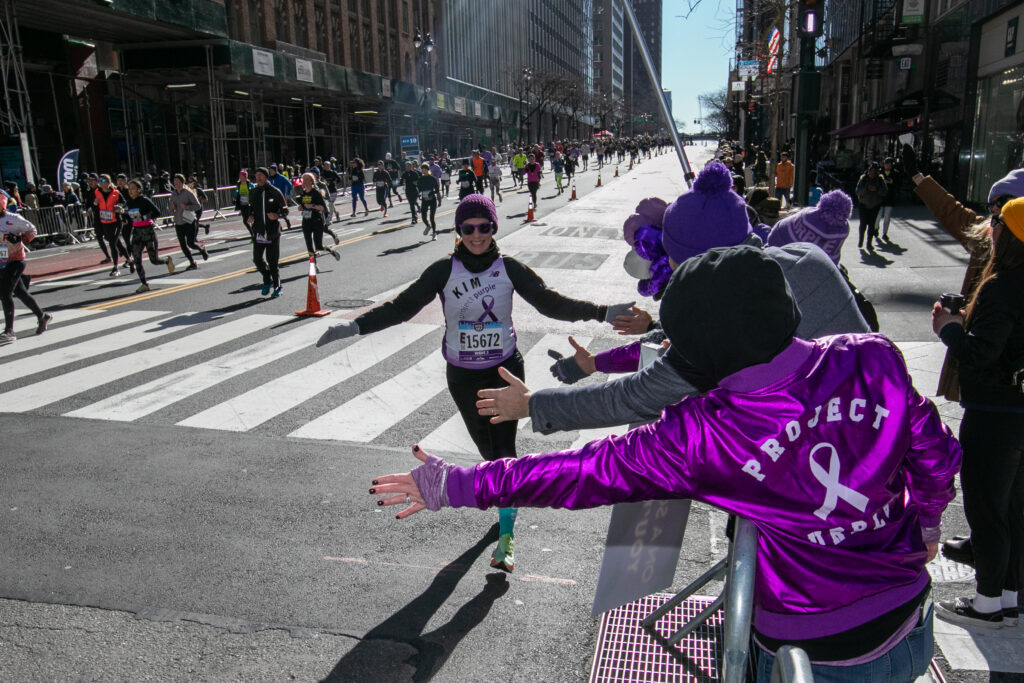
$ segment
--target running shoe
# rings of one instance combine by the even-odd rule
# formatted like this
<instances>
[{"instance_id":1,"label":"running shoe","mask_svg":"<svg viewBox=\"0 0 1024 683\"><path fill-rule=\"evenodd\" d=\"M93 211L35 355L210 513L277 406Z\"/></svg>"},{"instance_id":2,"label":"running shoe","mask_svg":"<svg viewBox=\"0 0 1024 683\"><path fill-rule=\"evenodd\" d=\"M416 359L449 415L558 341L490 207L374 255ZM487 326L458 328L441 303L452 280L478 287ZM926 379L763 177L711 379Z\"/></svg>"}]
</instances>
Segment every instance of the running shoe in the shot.
<instances>
[{"instance_id":1,"label":"running shoe","mask_svg":"<svg viewBox=\"0 0 1024 683\"><path fill-rule=\"evenodd\" d=\"M129 259L128 264L130 274L134 274L135 272L135 266L134 261L130 260Z\"/></svg>"},{"instance_id":2,"label":"running shoe","mask_svg":"<svg viewBox=\"0 0 1024 683\"><path fill-rule=\"evenodd\" d=\"M279 298L282 294L282 288L283 287L279 286L275 288L274 289L271 295L272 298Z\"/></svg>"},{"instance_id":3,"label":"running shoe","mask_svg":"<svg viewBox=\"0 0 1024 683\"><path fill-rule=\"evenodd\" d=\"M107 257L100 261L100 265L105 265L103 264L111 263L111 258Z\"/></svg>"},{"instance_id":4,"label":"running shoe","mask_svg":"<svg viewBox=\"0 0 1024 683\"><path fill-rule=\"evenodd\" d=\"M514 570L514 540L510 534L505 534L500 536L497 546L492 554L491 561L491 566L510 573Z\"/></svg>"},{"instance_id":5,"label":"running shoe","mask_svg":"<svg viewBox=\"0 0 1024 683\"><path fill-rule=\"evenodd\" d=\"M136 293L142 293L150 291L150 287L147 283L143 283L136 289Z\"/></svg>"},{"instance_id":6,"label":"running shoe","mask_svg":"<svg viewBox=\"0 0 1024 683\"><path fill-rule=\"evenodd\" d=\"M118 277L120 274L119 269L115 267L110 271L108 276L111 277Z\"/></svg>"},{"instance_id":7,"label":"running shoe","mask_svg":"<svg viewBox=\"0 0 1024 683\"><path fill-rule=\"evenodd\" d=\"M165 260L165 263L169 274L173 274L175 271L175 265L172 257L168 256Z\"/></svg>"},{"instance_id":8,"label":"running shoe","mask_svg":"<svg viewBox=\"0 0 1024 683\"><path fill-rule=\"evenodd\" d=\"M428 235L431 231L431 227L428 223L423 230L423 234L424 236Z\"/></svg>"},{"instance_id":9,"label":"running shoe","mask_svg":"<svg viewBox=\"0 0 1024 683\"><path fill-rule=\"evenodd\" d=\"M197 264L193 263L192 263L183 270L187 271L191 271L199 269L198 268Z\"/></svg>"},{"instance_id":10,"label":"running shoe","mask_svg":"<svg viewBox=\"0 0 1024 683\"><path fill-rule=\"evenodd\" d=\"M333 238L336 246L340 244L340 240L338 236L336 235L332 235Z\"/></svg>"},{"instance_id":11,"label":"running shoe","mask_svg":"<svg viewBox=\"0 0 1024 683\"><path fill-rule=\"evenodd\" d=\"M329 252L333 258L337 261L340 261L341 257L339 253L335 250L331 249L333 250L329 250Z\"/></svg>"},{"instance_id":12,"label":"running shoe","mask_svg":"<svg viewBox=\"0 0 1024 683\"><path fill-rule=\"evenodd\" d=\"M4 345L9 344L16 341L16 336L13 331L6 331L0 334L0 345Z\"/></svg>"},{"instance_id":13,"label":"running shoe","mask_svg":"<svg viewBox=\"0 0 1024 683\"><path fill-rule=\"evenodd\" d=\"M959 597L952 601L941 601L935 603L935 615L944 621L969 626L993 629L1002 628L1005 619L1001 610L990 613L981 613L974 609L972 599L967 597Z\"/></svg>"},{"instance_id":14,"label":"running shoe","mask_svg":"<svg viewBox=\"0 0 1024 683\"><path fill-rule=\"evenodd\" d=\"M266 296L270 294L271 289L271 285L269 284L264 284L261 289L261 294L262 296Z\"/></svg>"},{"instance_id":15,"label":"running shoe","mask_svg":"<svg viewBox=\"0 0 1024 683\"><path fill-rule=\"evenodd\" d=\"M39 320L36 331L36 335L40 335L46 331L48 324L53 320L52 315L45 313Z\"/></svg>"},{"instance_id":16,"label":"running shoe","mask_svg":"<svg viewBox=\"0 0 1024 683\"><path fill-rule=\"evenodd\" d=\"M204 248L200 248L200 252L203 259L205 261L209 259L209 255L207 250Z\"/></svg>"},{"instance_id":17,"label":"running shoe","mask_svg":"<svg viewBox=\"0 0 1024 683\"><path fill-rule=\"evenodd\" d=\"M1014 607L1010 608L1002 608L1003 621L1003 625L1007 627L1017 627L1019 622L1019 607Z\"/></svg>"}]
</instances>

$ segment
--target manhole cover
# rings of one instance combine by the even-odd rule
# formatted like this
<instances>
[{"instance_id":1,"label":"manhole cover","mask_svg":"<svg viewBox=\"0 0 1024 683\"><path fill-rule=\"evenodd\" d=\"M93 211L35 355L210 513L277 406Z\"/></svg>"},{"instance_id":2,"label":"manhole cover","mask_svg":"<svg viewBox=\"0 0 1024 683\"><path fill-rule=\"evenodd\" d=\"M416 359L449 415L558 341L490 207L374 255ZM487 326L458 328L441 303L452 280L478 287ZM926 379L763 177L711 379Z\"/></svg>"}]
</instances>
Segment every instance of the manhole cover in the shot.
<instances>
[{"instance_id":1,"label":"manhole cover","mask_svg":"<svg viewBox=\"0 0 1024 683\"><path fill-rule=\"evenodd\" d=\"M348 300L335 300L325 302L325 306L330 308L345 309L354 309L363 307L373 305L374 301L370 300L354 299Z\"/></svg>"},{"instance_id":2,"label":"manhole cover","mask_svg":"<svg viewBox=\"0 0 1024 683\"><path fill-rule=\"evenodd\" d=\"M958 582L973 581L975 577L975 572L974 568L968 565L959 563L944 557L940 552L927 566L933 582L938 583L953 583Z\"/></svg>"}]
</instances>

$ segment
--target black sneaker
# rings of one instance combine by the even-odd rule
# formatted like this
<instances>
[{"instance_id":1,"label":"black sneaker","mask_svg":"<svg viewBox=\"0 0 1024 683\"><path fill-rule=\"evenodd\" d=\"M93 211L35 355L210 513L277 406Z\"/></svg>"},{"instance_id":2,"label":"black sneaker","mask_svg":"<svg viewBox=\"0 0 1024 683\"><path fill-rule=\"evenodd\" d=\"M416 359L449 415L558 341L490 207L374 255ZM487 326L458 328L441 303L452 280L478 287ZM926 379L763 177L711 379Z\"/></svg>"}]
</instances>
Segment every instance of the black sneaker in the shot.
<instances>
[{"instance_id":1,"label":"black sneaker","mask_svg":"<svg viewBox=\"0 0 1024 683\"><path fill-rule=\"evenodd\" d=\"M1002 608L1003 621L1003 625L1007 627L1017 627L1019 622L1019 607L1014 607L1010 608Z\"/></svg>"},{"instance_id":2,"label":"black sneaker","mask_svg":"<svg viewBox=\"0 0 1024 683\"><path fill-rule=\"evenodd\" d=\"M970 566L974 566L973 547L969 536L955 536L947 540L942 545L942 553L944 557L955 562L965 564Z\"/></svg>"},{"instance_id":3,"label":"black sneaker","mask_svg":"<svg viewBox=\"0 0 1024 683\"><path fill-rule=\"evenodd\" d=\"M52 320L52 315L45 313L39 320L36 330L36 335L40 335L44 333L47 329L48 325Z\"/></svg>"},{"instance_id":4,"label":"black sneaker","mask_svg":"<svg viewBox=\"0 0 1024 683\"><path fill-rule=\"evenodd\" d=\"M959 597L952 601L941 601L935 603L935 615L946 622L991 629L1002 628L1004 621L1003 610L998 610L991 613L982 613L975 610L971 598Z\"/></svg>"}]
</instances>

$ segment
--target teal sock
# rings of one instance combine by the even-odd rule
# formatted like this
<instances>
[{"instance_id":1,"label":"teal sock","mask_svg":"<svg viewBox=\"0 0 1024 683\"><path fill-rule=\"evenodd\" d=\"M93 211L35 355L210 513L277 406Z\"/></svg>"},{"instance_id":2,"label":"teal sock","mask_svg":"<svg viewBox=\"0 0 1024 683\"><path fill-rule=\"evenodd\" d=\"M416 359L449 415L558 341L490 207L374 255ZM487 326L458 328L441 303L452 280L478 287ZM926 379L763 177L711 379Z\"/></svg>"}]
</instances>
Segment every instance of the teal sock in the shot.
<instances>
[{"instance_id":1,"label":"teal sock","mask_svg":"<svg viewBox=\"0 0 1024 683\"><path fill-rule=\"evenodd\" d=\"M508 535L514 537L514 526L517 514L517 508L499 508L499 535Z\"/></svg>"}]
</instances>

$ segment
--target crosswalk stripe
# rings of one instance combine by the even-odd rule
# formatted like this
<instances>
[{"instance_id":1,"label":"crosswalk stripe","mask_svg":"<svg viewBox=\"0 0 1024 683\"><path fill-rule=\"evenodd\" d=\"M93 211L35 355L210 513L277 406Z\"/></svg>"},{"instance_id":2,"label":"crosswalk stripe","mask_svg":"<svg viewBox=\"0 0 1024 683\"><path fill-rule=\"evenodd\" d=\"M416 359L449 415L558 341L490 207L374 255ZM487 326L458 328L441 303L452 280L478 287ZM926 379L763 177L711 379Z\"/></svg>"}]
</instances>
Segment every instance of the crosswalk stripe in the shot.
<instances>
[{"instance_id":1,"label":"crosswalk stripe","mask_svg":"<svg viewBox=\"0 0 1024 683\"><path fill-rule=\"evenodd\" d=\"M6 412L22 413L47 405L83 392L165 364L193 354L199 349L214 347L292 318L285 316L256 314L240 318L229 320L213 327L176 340L90 366L0 394L0 404ZM180 331L180 327L171 326L155 334ZM132 336L131 330L112 336L116 339Z\"/></svg>"},{"instance_id":2,"label":"crosswalk stripe","mask_svg":"<svg viewBox=\"0 0 1024 683\"><path fill-rule=\"evenodd\" d=\"M418 440L419 445L428 452L454 453L478 455L478 449L470 437L460 413L456 413L439 427L422 439Z\"/></svg>"},{"instance_id":3,"label":"crosswalk stripe","mask_svg":"<svg viewBox=\"0 0 1024 683\"><path fill-rule=\"evenodd\" d=\"M49 330L44 335L25 337L20 339L14 344L0 348L0 358L12 355L21 355L42 348L99 332L105 332L126 324L138 323L151 318L168 314L164 311L137 310L124 312L104 317L90 320ZM60 317L54 319L62 321L69 319L67 315L70 311L57 313ZM94 311L85 311L85 313L94 313Z\"/></svg>"},{"instance_id":4,"label":"crosswalk stripe","mask_svg":"<svg viewBox=\"0 0 1024 683\"><path fill-rule=\"evenodd\" d=\"M420 362L298 429L288 435L293 437L361 442L369 442L433 398L446 383L445 373L446 361L436 349Z\"/></svg>"},{"instance_id":5,"label":"crosswalk stripe","mask_svg":"<svg viewBox=\"0 0 1024 683\"><path fill-rule=\"evenodd\" d=\"M98 310L69 309L50 312L53 317L53 325L94 315L101 312ZM35 316L26 310L26 314L15 320L14 326L14 330L17 335L30 331L34 331L38 325L38 321Z\"/></svg>"},{"instance_id":6,"label":"crosswalk stripe","mask_svg":"<svg viewBox=\"0 0 1024 683\"><path fill-rule=\"evenodd\" d=\"M154 380L92 404L65 414L65 416L130 422L150 414L227 380L268 364L311 345L324 333L332 321L321 319L241 349Z\"/></svg>"},{"instance_id":7,"label":"crosswalk stripe","mask_svg":"<svg viewBox=\"0 0 1024 683\"><path fill-rule=\"evenodd\" d=\"M182 426L242 432L249 430L312 398L318 394L372 367L437 328L430 325L407 323L389 329L387 332L363 338L327 358L292 373L283 376L177 423Z\"/></svg>"},{"instance_id":8,"label":"crosswalk stripe","mask_svg":"<svg viewBox=\"0 0 1024 683\"><path fill-rule=\"evenodd\" d=\"M164 319L142 326L138 326L113 334L109 334L21 359L16 363L8 363L0 366L0 383L70 364L93 357L133 346L167 334L180 331L188 314ZM169 315L165 310L161 315Z\"/></svg>"}]
</instances>

